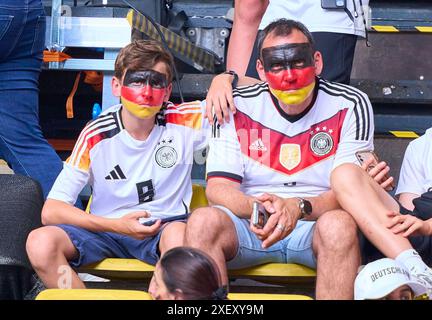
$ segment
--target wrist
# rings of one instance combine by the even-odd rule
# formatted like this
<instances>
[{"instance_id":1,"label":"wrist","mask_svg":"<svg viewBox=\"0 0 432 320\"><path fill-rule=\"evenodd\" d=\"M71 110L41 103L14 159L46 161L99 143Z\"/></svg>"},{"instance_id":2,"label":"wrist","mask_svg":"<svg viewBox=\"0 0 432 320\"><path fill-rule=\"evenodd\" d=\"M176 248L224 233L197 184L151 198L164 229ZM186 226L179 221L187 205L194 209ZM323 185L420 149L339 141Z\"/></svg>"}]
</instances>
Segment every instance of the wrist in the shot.
<instances>
[{"instance_id":1,"label":"wrist","mask_svg":"<svg viewBox=\"0 0 432 320\"><path fill-rule=\"evenodd\" d=\"M295 198L288 198L284 199L285 205L288 209L290 212L294 212L297 219L298 220L302 219L302 214L300 210L298 197L297 198L293 197Z\"/></svg>"},{"instance_id":2,"label":"wrist","mask_svg":"<svg viewBox=\"0 0 432 320\"><path fill-rule=\"evenodd\" d=\"M237 86L238 80L239 78L236 72L232 70L228 70L222 73L225 74L230 75L232 88L236 88Z\"/></svg>"},{"instance_id":3,"label":"wrist","mask_svg":"<svg viewBox=\"0 0 432 320\"><path fill-rule=\"evenodd\" d=\"M110 230L109 232L117 233L119 234L123 234L122 225L122 223L121 218L118 218L114 219L108 219L110 220L107 225L108 228L106 229Z\"/></svg>"}]
</instances>

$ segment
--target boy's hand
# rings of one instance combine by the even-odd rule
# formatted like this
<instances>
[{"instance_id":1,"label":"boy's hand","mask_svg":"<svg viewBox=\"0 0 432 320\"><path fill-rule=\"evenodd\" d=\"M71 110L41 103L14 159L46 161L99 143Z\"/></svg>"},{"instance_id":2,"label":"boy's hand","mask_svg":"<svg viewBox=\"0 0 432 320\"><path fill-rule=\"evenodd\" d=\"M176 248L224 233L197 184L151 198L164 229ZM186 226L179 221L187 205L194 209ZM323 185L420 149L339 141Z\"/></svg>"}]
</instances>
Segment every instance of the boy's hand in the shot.
<instances>
[{"instance_id":1,"label":"boy's hand","mask_svg":"<svg viewBox=\"0 0 432 320\"><path fill-rule=\"evenodd\" d=\"M387 226L392 232L396 234L400 234L404 237L420 235L432 235L431 224L431 220L424 221L419 219L414 216L410 215L403 215L391 212L387 214L391 219Z\"/></svg>"},{"instance_id":2,"label":"boy's hand","mask_svg":"<svg viewBox=\"0 0 432 320\"><path fill-rule=\"evenodd\" d=\"M234 76L230 74L220 74L213 78L212 82L208 91L206 98L206 116L209 122L213 123L214 119L213 117L215 114L219 124L223 124L225 119L225 121L229 122L229 114L230 110L234 115L236 111L232 94L232 83Z\"/></svg>"},{"instance_id":3,"label":"boy's hand","mask_svg":"<svg viewBox=\"0 0 432 320\"><path fill-rule=\"evenodd\" d=\"M152 236L158 233L160 229L161 225L161 220L159 219L151 226L146 226L142 225L139 221L140 218L146 218L151 217L149 213L145 211L137 211L125 215L118 219L118 223L117 232L134 238L140 240L142 240L147 237Z\"/></svg>"}]
</instances>

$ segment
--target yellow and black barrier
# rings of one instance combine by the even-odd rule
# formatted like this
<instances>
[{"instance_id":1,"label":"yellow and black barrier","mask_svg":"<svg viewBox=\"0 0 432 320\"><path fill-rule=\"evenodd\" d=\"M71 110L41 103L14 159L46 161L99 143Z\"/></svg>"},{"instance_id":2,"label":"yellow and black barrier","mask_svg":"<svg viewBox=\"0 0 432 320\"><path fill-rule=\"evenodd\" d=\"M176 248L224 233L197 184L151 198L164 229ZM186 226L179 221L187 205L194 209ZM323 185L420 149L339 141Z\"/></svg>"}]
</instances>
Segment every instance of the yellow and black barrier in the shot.
<instances>
[{"instance_id":1,"label":"yellow and black barrier","mask_svg":"<svg viewBox=\"0 0 432 320\"><path fill-rule=\"evenodd\" d=\"M185 62L189 62L202 71L207 71L213 73L215 72L215 57L204 49L197 46L191 42L166 28L158 24L158 26L166 41L167 45L176 57L184 61ZM131 9L126 17L131 27L143 33L152 39L158 41L162 41L162 40L155 26L143 15Z\"/></svg>"},{"instance_id":2,"label":"yellow and black barrier","mask_svg":"<svg viewBox=\"0 0 432 320\"><path fill-rule=\"evenodd\" d=\"M412 131L390 131L386 132L382 132L384 133L379 132L375 133L375 136L386 136L400 138L414 139L420 137L422 134Z\"/></svg>"},{"instance_id":3,"label":"yellow and black barrier","mask_svg":"<svg viewBox=\"0 0 432 320\"><path fill-rule=\"evenodd\" d=\"M402 32L417 32L428 33L432 33L432 26L401 26L381 25L375 25L371 26L372 31L381 32L393 33Z\"/></svg>"}]
</instances>

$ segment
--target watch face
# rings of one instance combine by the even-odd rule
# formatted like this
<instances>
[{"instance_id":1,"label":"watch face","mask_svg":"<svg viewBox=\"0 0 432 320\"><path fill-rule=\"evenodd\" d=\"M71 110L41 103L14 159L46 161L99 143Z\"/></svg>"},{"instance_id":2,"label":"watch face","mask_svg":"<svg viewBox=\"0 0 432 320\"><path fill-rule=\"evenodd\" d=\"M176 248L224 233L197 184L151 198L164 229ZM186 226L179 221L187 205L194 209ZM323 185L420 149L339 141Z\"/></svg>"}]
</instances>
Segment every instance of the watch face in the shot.
<instances>
[{"instance_id":1,"label":"watch face","mask_svg":"<svg viewBox=\"0 0 432 320\"><path fill-rule=\"evenodd\" d=\"M302 214L310 215L312 212L312 208L311 204L308 200L300 198L299 207L301 211Z\"/></svg>"},{"instance_id":2,"label":"watch face","mask_svg":"<svg viewBox=\"0 0 432 320\"><path fill-rule=\"evenodd\" d=\"M311 203L307 200L304 200L303 204L304 210L305 213L309 215L312 213L312 207Z\"/></svg>"}]
</instances>

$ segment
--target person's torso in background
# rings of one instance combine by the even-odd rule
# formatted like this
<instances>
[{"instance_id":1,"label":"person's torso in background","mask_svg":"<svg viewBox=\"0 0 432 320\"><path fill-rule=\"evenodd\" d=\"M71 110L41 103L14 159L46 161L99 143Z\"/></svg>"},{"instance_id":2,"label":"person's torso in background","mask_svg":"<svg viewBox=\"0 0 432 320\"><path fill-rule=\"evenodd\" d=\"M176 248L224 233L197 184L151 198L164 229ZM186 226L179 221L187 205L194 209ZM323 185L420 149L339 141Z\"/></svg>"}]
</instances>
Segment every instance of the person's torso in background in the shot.
<instances>
[{"instance_id":1,"label":"person's torso in background","mask_svg":"<svg viewBox=\"0 0 432 320\"><path fill-rule=\"evenodd\" d=\"M347 4L347 9L343 10L344 9L329 10L321 8L321 0L270 0L269 5L262 19L259 29L262 30L270 23L281 18L292 19L302 22L312 32L332 32L349 34L353 34L364 37L365 33L364 19L368 11L367 7L370 0L346 0Z\"/></svg>"}]
</instances>

